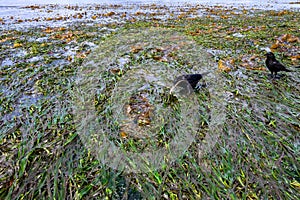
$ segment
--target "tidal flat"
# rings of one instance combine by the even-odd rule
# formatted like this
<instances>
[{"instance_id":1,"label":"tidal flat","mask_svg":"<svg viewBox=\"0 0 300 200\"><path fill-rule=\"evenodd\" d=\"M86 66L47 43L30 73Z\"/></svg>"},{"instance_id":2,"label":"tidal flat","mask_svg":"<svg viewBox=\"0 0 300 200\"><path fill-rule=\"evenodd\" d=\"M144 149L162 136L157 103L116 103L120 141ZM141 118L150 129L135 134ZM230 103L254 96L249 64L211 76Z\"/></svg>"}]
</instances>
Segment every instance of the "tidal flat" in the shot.
<instances>
[{"instance_id":1,"label":"tidal flat","mask_svg":"<svg viewBox=\"0 0 300 200\"><path fill-rule=\"evenodd\" d=\"M300 65L300 9L267 9L235 7L218 5L214 6L190 4L168 6L160 4L123 5L119 4L63 5L32 5L20 7L24 15L7 14L0 17L0 112L0 199L287 199L300 199L300 181L299 161L300 101L300 69L295 67ZM158 168L149 166L147 171L134 173L135 165L129 165L122 170L113 167L109 161L103 163L86 143L78 130L80 122L76 119L74 96L88 91L78 91L79 81L88 76L82 76L81 70L95 79L91 95L77 98L82 101L91 101L99 118L94 122L106 127L105 132L112 143L124 151L137 153L153 148L168 148L176 133L185 133L192 128L166 122L170 117L179 121L185 116L181 124L197 123L198 128L191 143L177 158ZM195 94L199 114L197 120L188 119L190 113L185 113L177 107L180 101L169 95L172 79L181 74L210 72L202 86ZM128 94L124 92L124 83L132 79L141 85L134 91L131 81L126 89L134 93L124 104L124 113L140 132L144 129L159 130L152 135L136 135L124 124L115 121L113 111L118 101ZM266 51L272 51L280 61L293 71L289 73L282 72L280 78L271 78L265 66L265 55ZM92 61L98 62L96 73L88 68ZM218 132L213 145L209 136ZM134 74L136 68L142 68L142 74ZM214 101L223 108L216 110ZM146 80L147 84L140 83L138 79ZM217 124L218 130L211 127Z\"/></svg>"}]
</instances>

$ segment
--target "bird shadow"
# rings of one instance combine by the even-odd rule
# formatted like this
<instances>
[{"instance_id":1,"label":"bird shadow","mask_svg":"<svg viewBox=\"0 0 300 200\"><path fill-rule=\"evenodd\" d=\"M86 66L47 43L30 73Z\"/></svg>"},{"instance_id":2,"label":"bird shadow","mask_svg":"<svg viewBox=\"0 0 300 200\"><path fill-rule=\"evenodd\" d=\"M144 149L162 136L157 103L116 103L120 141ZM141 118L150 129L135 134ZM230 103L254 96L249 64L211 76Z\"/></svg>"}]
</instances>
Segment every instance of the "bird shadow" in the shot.
<instances>
[{"instance_id":1,"label":"bird shadow","mask_svg":"<svg viewBox=\"0 0 300 200\"><path fill-rule=\"evenodd\" d=\"M282 78L287 77L287 75L285 74L278 74L276 75L268 74L268 79L273 80L278 80Z\"/></svg>"}]
</instances>

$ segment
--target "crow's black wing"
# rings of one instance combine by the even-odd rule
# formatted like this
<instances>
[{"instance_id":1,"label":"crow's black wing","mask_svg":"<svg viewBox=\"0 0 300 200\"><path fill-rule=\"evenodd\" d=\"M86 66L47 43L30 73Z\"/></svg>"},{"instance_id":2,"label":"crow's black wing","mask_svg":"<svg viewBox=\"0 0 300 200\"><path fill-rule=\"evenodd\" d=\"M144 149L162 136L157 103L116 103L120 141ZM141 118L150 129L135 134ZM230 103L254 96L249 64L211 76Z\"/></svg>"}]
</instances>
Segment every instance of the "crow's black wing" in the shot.
<instances>
[{"instance_id":1,"label":"crow's black wing","mask_svg":"<svg viewBox=\"0 0 300 200\"><path fill-rule=\"evenodd\" d=\"M276 61L278 60L274 61L273 60L272 65L274 69L274 71L291 71L289 70L282 64L278 61Z\"/></svg>"},{"instance_id":2,"label":"crow's black wing","mask_svg":"<svg viewBox=\"0 0 300 200\"><path fill-rule=\"evenodd\" d=\"M196 88L197 85L199 81L202 77L202 75L200 74L185 74L187 75L182 75L176 78L174 82L174 84L178 83L180 81L185 80L190 84L193 89Z\"/></svg>"},{"instance_id":3,"label":"crow's black wing","mask_svg":"<svg viewBox=\"0 0 300 200\"><path fill-rule=\"evenodd\" d=\"M185 77L189 83L192 87L192 88L196 88L197 85L199 81L202 77L202 75L200 74L189 74L191 75L186 75L186 77Z\"/></svg>"}]
</instances>

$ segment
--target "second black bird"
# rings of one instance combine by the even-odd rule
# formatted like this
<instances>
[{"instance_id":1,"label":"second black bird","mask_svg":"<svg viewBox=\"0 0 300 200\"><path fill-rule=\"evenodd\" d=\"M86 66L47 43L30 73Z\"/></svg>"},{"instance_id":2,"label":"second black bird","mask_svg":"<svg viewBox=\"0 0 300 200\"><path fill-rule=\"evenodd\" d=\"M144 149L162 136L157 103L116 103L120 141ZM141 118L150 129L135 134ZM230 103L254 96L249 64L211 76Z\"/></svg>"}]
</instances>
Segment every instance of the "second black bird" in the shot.
<instances>
[{"instance_id":1,"label":"second black bird","mask_svg":"<svg viewBox=\"0 0 300 200\"><path fill-rule=\"evenodd\" d=\"M272 77L274 72L276 78L277 72L281 71L292 72L292 71L288 69L282 64L277 60L276 60L275 56L272 52L268 52L267 54L266 52L266 58L267 56L266 63L265 61L267 67L270 71L272 75Z\"/></svg>"},{"instance_id":2,"label":"second black bird","mask_svg":"<svg viewBox=\"0 0 300 200\"><path fill-rule=\"evenodd\" d=\"M178 82L186 80L191 86L194 90L195 89L199 81L203 76L202 74L184 74L186 75L182 75L176 78L174 82L174 84L178 83Z\"/></svg>"}]
</instances>

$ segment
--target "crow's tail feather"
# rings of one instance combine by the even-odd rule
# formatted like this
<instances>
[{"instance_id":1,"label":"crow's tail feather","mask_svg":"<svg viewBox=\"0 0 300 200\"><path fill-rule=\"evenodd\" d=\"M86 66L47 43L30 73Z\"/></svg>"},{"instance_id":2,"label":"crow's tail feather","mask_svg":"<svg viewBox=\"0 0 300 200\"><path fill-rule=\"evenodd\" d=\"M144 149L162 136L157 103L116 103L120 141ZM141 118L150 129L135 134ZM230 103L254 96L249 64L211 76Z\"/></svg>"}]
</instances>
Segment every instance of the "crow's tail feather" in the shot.
<instances>
[{"instance_id":1,"label":"crow's tail feather","mask_svg":"<svg viewBox=\"0 0 300 200\"><path fill-rule=\"evenodd\" d=\"M290 72L294 72L292 70L286 69L283 71Z\"/></svg>"}]
</instances>

